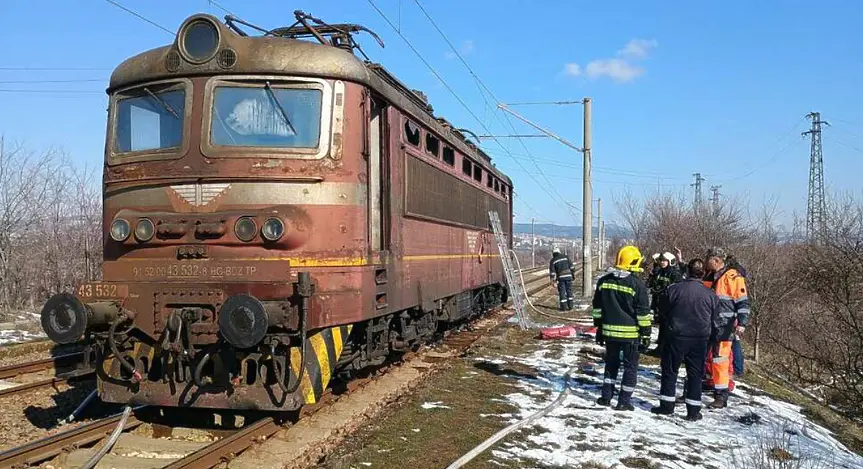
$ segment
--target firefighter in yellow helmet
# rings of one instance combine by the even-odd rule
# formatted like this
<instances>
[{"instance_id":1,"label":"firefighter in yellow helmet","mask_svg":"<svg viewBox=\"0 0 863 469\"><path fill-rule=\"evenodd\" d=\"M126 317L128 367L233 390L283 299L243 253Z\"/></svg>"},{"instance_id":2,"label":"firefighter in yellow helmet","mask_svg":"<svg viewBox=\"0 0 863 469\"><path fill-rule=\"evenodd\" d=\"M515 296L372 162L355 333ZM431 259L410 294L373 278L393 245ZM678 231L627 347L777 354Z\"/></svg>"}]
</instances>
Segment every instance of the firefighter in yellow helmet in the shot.
<instances>
[{"instance_id":1,"label":"firefighter in yellow helmet","mask_svg":"<svg viewBox=\"0 0 863 469\"><path fill-rule=\"evenodd\" d=\"M606 346L604 379L600 398L595 402L603 406L610 406L615 390L615 386L622 359L624 370L616 410L635 410L629 401L637 383L637 372L639 356L639 345L646 349L650 342L651 320L647 287L641 279L632 273L641 272L643 257L636 246L625 246L618 252L616 265L604 276L598 280L593 301L593 320L596 327L596 340L598 344Z\"/></svg>"}]
</instances>

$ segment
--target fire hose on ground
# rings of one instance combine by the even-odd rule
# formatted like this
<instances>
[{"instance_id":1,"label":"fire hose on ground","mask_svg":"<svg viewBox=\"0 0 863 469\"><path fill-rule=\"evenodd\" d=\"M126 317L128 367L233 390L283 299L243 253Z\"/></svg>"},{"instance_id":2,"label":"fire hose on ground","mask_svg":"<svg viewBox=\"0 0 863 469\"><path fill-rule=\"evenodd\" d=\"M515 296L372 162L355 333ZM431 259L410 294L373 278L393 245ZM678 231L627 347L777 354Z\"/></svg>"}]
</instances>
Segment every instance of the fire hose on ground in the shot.
<instances>
[{"instance_id":1,"label":"fire hose on ground","mask_svg":"<svg viewBox=\"0 0 863 469\"><path fill-rule=\"evenodd\" d=\"M499 431L466 454L448 466L447 469L457 469L462 467L476 457L491 447L496 443L511 433L543 417L560 406L564 401L571 391L569 384L571 374L578 368L575 366L566 371L564 375L564 387L559 394L557 398L546 407L527 417Z\"/></svg>"},{"instance_id":2,"label":"fire hose on ground","mask_svg":"<svg viewBox=\"0 0 863 469\"><path fill-rule=\"evenodd\" d=\"M528 305L536 314L546 317L559 320L567 321L571 321L576 318L555 315L543 312L534 306L529 296L525 290L525 298ZM516 266L519 274L519 278L522 288L523 292L525 283L523 276L522 269L519 262L518 258L513 250L509 250L511 256L515 261Z\"/></svg>"},{"instance_id":3,"label":"fire hose on ground","mask_svg":"<svg viewBox=\"0 0 863 469\"><path fill-rule=\"evenodd\" d=\"M126 406L124 410L121 418L117 425L105 443L85 464L80 467L83 469L93 469L110 450L119 438L124 429L132 410L132 406Z\"/></svg>"}]
</instances>

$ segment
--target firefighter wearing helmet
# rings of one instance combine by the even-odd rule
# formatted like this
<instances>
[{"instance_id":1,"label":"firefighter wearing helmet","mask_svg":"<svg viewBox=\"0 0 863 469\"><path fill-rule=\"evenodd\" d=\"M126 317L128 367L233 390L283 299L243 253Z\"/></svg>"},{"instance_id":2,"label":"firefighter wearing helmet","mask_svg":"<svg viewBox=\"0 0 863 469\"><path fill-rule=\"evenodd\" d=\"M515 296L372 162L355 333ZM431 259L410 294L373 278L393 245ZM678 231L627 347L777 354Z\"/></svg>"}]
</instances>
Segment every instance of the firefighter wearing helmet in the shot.
<instances>
[{"instance_id":1,"label":"firefighter wearing helmet","mask_svg":"<svg viewBox=\"0 0 863 469\"><path fill-rule=\"evenodd\" d=\"M640 344L645 350L650 343L651 321L647 286L634 273L642 271L643 257L636 246L625 246L618 252L616 264L609 273L598 280L593 301L593 318L596 329L596 343L606 347L604 377L601 396L596 402L602 406L610 406L615 392L615 386L621 361L624 369L616 410L635 410L630 400L637 383L637 373Z\"/></svg>"},{"instance_id":2,"label":"firefighter wearing helmet","mask_svg":"<svg viewBox=\"0 0 863 469\"><path fill-rule=\"evenodd\" d=\"M679 268L675 265L676 257L669 252L665 252L656 261L657 265L653 270L647 282L651 295L651 308L653 312L655 322L658 326L659 332L656 351L658 354L661 350L663 341L666 334L666 329L665 318L658 309L659 299L671 285L683 281Z\"/></svg>"}]
</instances>

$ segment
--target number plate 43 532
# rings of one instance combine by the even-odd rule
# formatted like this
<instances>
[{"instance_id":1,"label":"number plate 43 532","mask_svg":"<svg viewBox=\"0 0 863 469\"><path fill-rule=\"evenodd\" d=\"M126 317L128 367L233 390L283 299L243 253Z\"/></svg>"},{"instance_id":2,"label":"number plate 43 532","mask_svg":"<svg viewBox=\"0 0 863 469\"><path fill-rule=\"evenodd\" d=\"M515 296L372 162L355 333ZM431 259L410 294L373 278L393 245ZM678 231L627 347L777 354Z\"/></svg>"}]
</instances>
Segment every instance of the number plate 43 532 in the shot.
<instances>
[{"instance_id":1,"label":"number plate 43 532","mask_svg":"<svg viewBox=\"0 0 863 469\"><path fill-rule=\"evenodd\" d=\"M81 298L124 298L128 296L129 290L129 285L113 283L88 283L78 286L77 295Z\"/></svg>"}]
</instances>

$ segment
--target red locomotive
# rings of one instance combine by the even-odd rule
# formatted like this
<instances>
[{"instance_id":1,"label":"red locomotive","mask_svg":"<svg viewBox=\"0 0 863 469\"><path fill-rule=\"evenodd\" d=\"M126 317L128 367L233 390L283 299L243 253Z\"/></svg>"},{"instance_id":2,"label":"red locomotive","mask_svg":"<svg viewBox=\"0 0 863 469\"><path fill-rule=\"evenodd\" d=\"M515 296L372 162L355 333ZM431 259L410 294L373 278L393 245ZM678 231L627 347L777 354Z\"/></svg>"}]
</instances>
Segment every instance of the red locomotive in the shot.
<instances>
[{"instance_id":1,"label":"red locomotive","mask_svg":"<svg viewBox=\"0 0 863 469\"><path fill-rule=\"evenodd\" d=\"M499 212L505 233L511 234L512 184L466 136L442 118L436 118L422 94L409 89L381 66L356 58L353 34L367 29L357 25L330 25L297 11L297 24L253 36L246 33L257 27L228 16L223 24L210 15L194 15L182 23L174 43L127 59L112 73L104 171L104 259L101 282L82 284L75 293L50 297L41 314L47 336L59 343L83 342L95 353L99 393L103 401L163 406L287 410L318 401L333 376L381 363L393 352L409 350L428 340L443 325L479 313L506 300L504 278L488 219L489 210Z\"/></svg>"}]
</instances>

